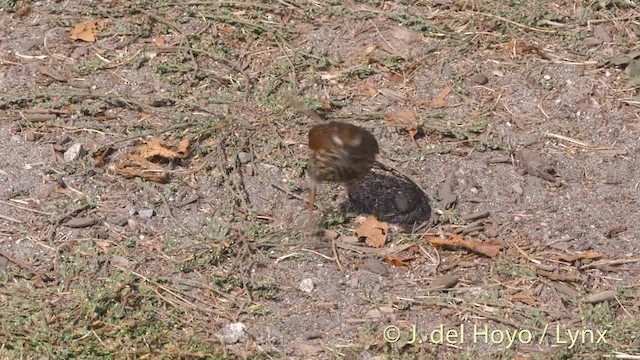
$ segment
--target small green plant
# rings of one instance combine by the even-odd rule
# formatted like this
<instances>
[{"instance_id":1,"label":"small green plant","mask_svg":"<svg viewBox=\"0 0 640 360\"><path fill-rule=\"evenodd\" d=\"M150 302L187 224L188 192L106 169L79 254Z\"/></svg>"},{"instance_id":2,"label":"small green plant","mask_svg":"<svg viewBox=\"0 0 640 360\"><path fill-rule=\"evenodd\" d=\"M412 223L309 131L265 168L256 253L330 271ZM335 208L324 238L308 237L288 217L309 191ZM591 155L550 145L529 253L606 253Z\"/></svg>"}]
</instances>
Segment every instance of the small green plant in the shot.
<instances>
[{"instance_id":1,"label":"small green plant","mask_svg":"<svg viewBox=\"0 0 640 360\"><path fill-rule=\"evenodd\" d=\"M92 73L96 70L99 69L102 64L101 60L97 58L92 58L94 59L88 59L81 61L78 65L78 74L81 76L86 76Z\"/></svg>"},{"instance_id":2,"label":"small green plant","mask_svg":"<svg viewBox=\"0 0 640 360\"><path fill-rule=\"evenodd\" d=\"M509 262L503 262L499 261L494 263L494 271L498 274L508 276L513 278L530 277L534 277L535 273L531 269L523 267L518 264L513 263Z\"/></svg>"},{"instance_id":3,"label":"small green plant","mask_svg":"<svg viewBox=\"0 0 640 360\"><path fill-rule=\"evenodd\" d=\"M438 223L443 224L450 224L457 225L464 224L464 220L462 219L462 215L456 210L450 210L452 211L445 210L443 214L441 214L438 218Z\"/></svg>"},{"instance_id":4,"label":"small green plant","mask_svg":"<svg viewBox=\"0 0 640 360\"><path fill-rule=\"evenodd\" d=\"M364 79L376 73L375 72L371 67L367 65L368 66L358 68L351 71L350 75L356 77L360 79Z\"/></svg>"}]
</instances>

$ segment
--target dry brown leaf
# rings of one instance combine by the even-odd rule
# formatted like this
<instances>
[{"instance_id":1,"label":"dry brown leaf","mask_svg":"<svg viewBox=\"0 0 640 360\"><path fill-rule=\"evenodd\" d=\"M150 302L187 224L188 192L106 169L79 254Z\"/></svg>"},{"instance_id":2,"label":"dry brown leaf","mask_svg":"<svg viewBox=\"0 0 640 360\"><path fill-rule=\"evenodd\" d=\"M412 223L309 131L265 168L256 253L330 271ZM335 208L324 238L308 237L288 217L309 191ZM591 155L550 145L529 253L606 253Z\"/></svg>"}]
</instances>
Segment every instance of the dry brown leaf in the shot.
<instances>
[{"instance_id":1,"label":"dry brown leaf","mask_svg":"<svg viewBox=\"0 0 640 360\"><path fill-rule=\"evenodd\" d=\"M370 45L366 48L365 49L364 54L367 56L372 54L377 48L377 45Z\"/></svg>"},{"instance_id":2,"label":"dry brown leaf","mask_svg":"<svg viewBox=\"0 0 640 360\"><path fill-rule=\"evenodd\" d=\"M470 241L465 239L459 235L453 235L448 239L442 239L434 237L428 238L428 240L432 245L437 246L462 247L477 253L479 253L489 257L495 257L501 249L505 247L505 244L492 241L478 242Z\"/></svg>"},{"instance_id":3,"label":"dry brown leaf","mask_svg":"<svg viewBox=\"0 0 640 360\"><path fill-rule=\"evenodd\" d=\"M591 251L587 251L589 252L581 252L574 254L562 254L558 256L558 260L569 262L573 262L577 260L587 259L594 260L599 259L603 257L603 255L597 252Z\"/></svg>"},{"instance_id":4,"label":"dry brown leaf","mask_svg":"<svg viewBox=\"0 0 640 360\"><path fill-rule=\"evenodd\" d=\"M105 164L105 159L114 149L111 147L107 147L94 152L94 154L93 155L96 167L103 167Z\"/></svg>"},{"instance_id":5,"label":"dry brown leaf","mask_svg":"<svg viewBox=\"0 0 640 360\"><path fill-rule=\"evenodd\" d=\"M535 305L538 300L538 298L534 296L522 293L517 293L515 294L507 296L509 300L513 302L517 301L528 305Z\"/></svg>"},{"instance_id":6,"label":"dry brown leaf","mask_svg":"<svg viewBox=\"0 0 640 360\"><path fill-rule=\"evenodd\" d=\"M419 128L417 119L415 115L411 112L406 111L402 111L392 114L386 115L384 119L386 122L399 124L406 125L404 128L409 134L412 140L415 142L415 138L419 132Z\"/></svg>"},{"instance_id":7,"label":"dry brown leaf","mask_svg":"<svg viewBox=\"0 0 640 360\"><path fill-rule=\"evenodd\" d=\"M166 146L163 140L156 138L152 138L146 143L139 146L138 151L141 156L146 159L151 159L157 156L163 158L170 160L186 158L189 154L188 148L189 144L189 139L183 139L177 148L173 149Z\"/></svg>"},{"instance_id":8,"label":"dry brown leaf","mask_svg":"<svg viewBox=\"0 0 640 360\"><path fill-rule=\"evenodd\" d=\"M180 158L184 158L188 157L190 153L188 147L189 149L190 142L188 138L184 138L178 145L176 148L176 152L180 155Z\"/></svg>"},{"instance_id":9,"label":"dry brown leaf","mask_svg":"<svg viewBox=\"0 0 640 360\"><path fill-rule=\"evenodd\" d=\"M511 41L506 43L500 44L503 46L508 50L513 53L518 55L521 54L538 50L539 49L535 46L527 45L522 43L518 43L514 40Z\"/></svg>"},{"instance_id":10,"label":"dry brown leaf","mask_svg":"<svg viewBox=\"0 0 640 360\"><path fill-rule=\"evenodd\" d=\"M365 238L365 242L368 246L376 248L382 247L386 243L386 239L388 230L388 223L378 221L374 215L369 215L365 221L356 228L355 233L358 238Z\"/></svg>"},{"instance_id":11,"label":"dry brown leaf","mask_svg":"<svg viewBox=\"0 0 640 360\"><path fill-rule=\"evenodd\" d=\"M357 86L358 91L365 96L374 97L378 92L372 81L371 82L370 78L359 83Z\"/></svg>"},{"instance_id":12,"label":"dry brown leaf","mask_svg":"<svg viewBox=\"0 0 640 360\"><path fill-rule=\"evenodd\" d=\"M58 81L64 82L68 81L67 77L62 74L58 71L48 66L44 65L40 65L37 69L41 73Z\"/></svg>"},{"instance_id":13,"label":"dry brown leaf","mask_svg":"<svg viewBox=\"0 0 640 360\"><path fill-rule=\"evenodd\" d=\"M548 57L538 46L528 45L521 43L519 43L514 40L506 43L500 44L508 50L511 54L516 55L520 55L526 53L534 53L542 58L547 59Z\"/></svg>"},{"instance_id":14,"label":"dry brown leaf","mask_svg":"<svg viewBox=\"0 0 640 360\"><path fill-rule=\"evenodd\" d=\"M161 183L165 182L169 175L163 170L161 166L147 160L139 155L129 154L127 158L125 159L116 167L115 172L120 175L127 177L140 177L146 180Z\"/></svg>"},{"instance_id":15,"label":"dry brown leaf","mask_svg":"<svg viewBox=\"0 0 640 360\"><path fill-rule=\"evenodd\" d=\"M396 84L404 84L405 80L404 76L400 75L396 73L391 73L391 74L387 76L387 80L391 83Z\"/></svg>"},{"instance_id":16,"label":"dry brown leaf","mask_svg":"<svg viewBox=\"0 0 640 360\"><path fill-rule=\"evenodd\" d=\"M75 25L70 34L70 38L74 40L82 40L88 42L96 42L96 34L103 29L105 24L104 20L97 20L91 19L87 21L87 22Z\"/></svg>"},{"instance_id":17,"label":"dry brown leaf","mask_svg":"<svg viewBox=\"0 0 640 360\"><path fill-rule=\"evenodd\" d=\"M398 267L408 267L408 265L405 261L411 259L399 258L400 257L385 256L384 261L390 265Z\"/></svg>"},{"instance_id":18,"label":"dry brown leaf","mask_svg":"<svg viewBox=\"0 0 640 360\"><path fill-rule=\"evenodd\" d=\"M322 104L322 109L326 111L331 110L332 106L330 101L328 100L324 100Z\"/></svg>"},{"instance_id":19,"label":"dry brown leaf","mask_svg":"<svg viewBox=\"0 0 640 360\"><path fill-rule=\"evenodd\" d=\"M165 46L164 36L159 36L152 39L154 40L155 45L160 47Z\"/></svg>"},{"instance_id":20,"label":"dry brown leaf","mask_svg":"<svg viewBox=\"0 0 640 360\"><path fill-rule=\"evenodd\" d=\"M14 15L14 17L21 20L23 18L31 13L32 9L30 5L26 4L25 3Z\"/></svg>"},{"instance_id":21,"label":"dry brown leaf","mask_svg":"<svg viewBox=\"0 0 640 360\"><path fill-rule=\"evenodd\" d=\"M432 100L431 105L432 108L440 108L449 106L449 104L445 99L450 93L451 92L451 88L449 86L445 86L436 97Z\"/></svg>"},{"instance_id":22,"label":"dry brown leaf","mask_svg":"<svg viewBox=\"0 0 640 360\"><path fill-rule=\"evenodd\" d=\"M100 250L104 253L108 253L109 248L113 246L114 245L113 242L109 241L103 241L97 240L96 242L95 240L95 245L100 248Z\"/></svg>"},{"instance_id":23,"label":"dry brown leaf","mask_svg":"<svg viewBox=\"0 0 640 360\"><path fill-rule=\"evenodd\" d=\"M72 115L76 113L76 110L74 106L70 104L66 104L61 107L61 110L65 111L67 113Z\"/></svg>"}]
</instances>

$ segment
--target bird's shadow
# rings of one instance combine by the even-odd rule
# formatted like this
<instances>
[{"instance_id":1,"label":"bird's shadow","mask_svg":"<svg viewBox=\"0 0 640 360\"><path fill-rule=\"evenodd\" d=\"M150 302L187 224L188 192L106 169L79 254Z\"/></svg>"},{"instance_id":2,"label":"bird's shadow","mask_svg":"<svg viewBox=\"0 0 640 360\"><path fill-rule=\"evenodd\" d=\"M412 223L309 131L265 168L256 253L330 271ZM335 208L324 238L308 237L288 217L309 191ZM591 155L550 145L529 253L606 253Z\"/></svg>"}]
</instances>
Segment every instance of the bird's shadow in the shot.
<instances>
[{"instance_id":1,"label":"bird's shadow","mask_svg":"<svg viewBox=\"0 0 640 360\"><path fill-rule=\"evenodd\" d=\"M365 213L375 215L379 220L395 224L409 229L430 219L431 215L431 208L429 204L429 196L425 193L411 180L377 171L373 171L361 180L349 185L348 190L349 200L342 204L343 209L355 209Z\"/></svg>"}]
</instances>

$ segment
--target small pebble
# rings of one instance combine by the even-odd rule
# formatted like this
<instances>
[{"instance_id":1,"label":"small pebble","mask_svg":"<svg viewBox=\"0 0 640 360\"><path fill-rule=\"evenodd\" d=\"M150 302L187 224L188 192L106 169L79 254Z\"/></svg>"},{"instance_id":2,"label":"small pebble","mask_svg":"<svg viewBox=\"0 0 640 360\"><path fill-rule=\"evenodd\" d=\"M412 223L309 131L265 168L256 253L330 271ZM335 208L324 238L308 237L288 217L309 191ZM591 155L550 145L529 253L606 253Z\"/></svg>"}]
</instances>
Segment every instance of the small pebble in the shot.
<instances>
[{"instance_id":1,"label":"small pebble","mask_svg":"<svg viewBox=\"0 0 640 360\"><path fill-rule=\"evenodd\" d=\"M144 210L140 210L138 213L141 218L148 219L152 218L154 215L154 209L142 209Z\"/></svg>"},{"instance_id":2,"label":"small pebble","mask_svg":"<svg viewBox=\"0 0 640 360\"><path fill-rule=\"evenodd\" d=\"M127 218L124 216L111 216L106 219L106 223L107 222L114 225L123 226L127 224Z\"/></svg>"},{"instance_id":3,"label":"small pebble","mask_svg":"<svg viewBox=\"0 0 640 360\"><path fill-rule=\"evenodd\" d=\"M244 341L247 337L245 324L241 323L233 323L224 327L217 333L214 335L219 339L225 344L229 345Z\"/></svg>"},{"instance_id":4,"label":"small pebble","mask_svg":"<svg viewBox=\"0 0 640 360\"><path fill-rule=\"evenodd\" d=\"M237 157L241 164L245 164L251 162L252 158L252 155L246 152L239 152Z\"/></svg>"},{"instance_id":5,"label":"small pebble","mask_svg":"<svg viewBox=\"0 0 640 360\"><path fill-rule=\"evenodd\" d=\"M384 276L388 276L389 275L389 271L386 264L381 261L373 258L369 258L364 261L363 264L362 268L367 270L373 273Z\"/></svg>"},{"instance_id":6,"label":"small pebble","mask_svg":"<svg viewBox=\"0 0 640 360\"><path fill-rule=\"evenodd\" d=\"M137 232L139 229L139 224L135 219L131 218L130 217L127 221L127 224L131 232Z\"/></svg>"},{"instance_id":7,"label":"small pebble","mask_svg":"<svg viewBox=\"0 0 640 360\"><path fill-rule=\"evenodd\" d=\"M475 83L479 85L483 85L487 84L489 80L488 80L487 76L481 73L479 73L474 75L473 75L470 80Z\"/></svg>"},{"instance_id":8,"label":"small pebble","mask_svg":"<svg viewBox=\"0 0 640 360\"><path fill-rule=\"evenodd\" d=\"M311 278L307 278L303 280L302 280L299 285L300 290L307 293L311 293L314 289L315 288L315 284L313 280Z\"/></svg>"},{"instance_id":9,"label":"small pebble","mask_svg":"<svg viewBox=\"0 0 640 360\"><path fill-rule=\"evenodd\" d=\"M128 204L125 208L125 209L128 213L128 214L132 216L136 214L137 212L137 210L133 204Z\"/></svg>"},{"instance_id":10,"label":"small pebble","mask_svg":"<svg viewBox=\"0 0 640 360\"><path fill-rule=\"evenodd\" d=\"M80 143L74 143L69 149L65 151L63 157L65 161L70 162L77 160L84 155L84 148L82 144Z\"/></svg>"}]
</instances>

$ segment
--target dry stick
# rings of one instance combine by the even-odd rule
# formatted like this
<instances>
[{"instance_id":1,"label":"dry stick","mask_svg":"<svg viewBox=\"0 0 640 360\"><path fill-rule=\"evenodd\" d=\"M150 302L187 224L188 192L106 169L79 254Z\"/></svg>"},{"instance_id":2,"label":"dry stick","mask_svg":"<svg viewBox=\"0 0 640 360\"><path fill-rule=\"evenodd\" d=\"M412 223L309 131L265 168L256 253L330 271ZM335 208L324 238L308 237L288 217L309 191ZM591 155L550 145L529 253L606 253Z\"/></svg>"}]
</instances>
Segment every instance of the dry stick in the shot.
<instances>
[{"instance_id":1,"label":"dry stick","mask_svg":"<svg viewBox=\"0 0 640 360\"><path fill-rule=\"evenodd\" d=\"M547 33L553 33L551 34L558 32L555 30L550 30L535 28L519 23L497 15L486 13L475 11L465 11L468 13L479 15L487 17L491 17L502 21L516 26L522 28L527 29L533 31Z\"/></svg>"},{"instance_id":2,"label":"dry stick","mask_svg":"<svg viewBox=\"0 0 640 360\"><path fill-rule=\"evenodd\" d=\"M612 265L620 265L629 263L633 263L640 262L640 258L629 258L627 259L603 260L584 265L579 268L581 270L588 269L601 266Z\"/></svg>"},{"instance_id":3,"label":"dry stick","mask_svg":"<svg viewBox=\"0 0 640 360\"><path fill-rule=\"evenodd\" d=\"M336 239L334 238L332 238L332 250L336 264L340 272L344 272L344 269L340 261L336 245Z\"/></svg>"},{"instance_id":4,"label":"dry stick","mask_svg":"<svg viewBox=\"0 0 640 360\"><path fill-rule=\"evenodd\" d=\"M542 262L534 258L528 254L523 250L516 244L513 242L508 243L515 248L518 252L528 260L531 262L533 262L535 264L541 264Z\"/></svg>"},{"instance_id":5,"label":"dry stick","mask_svg":"<svg viewBox=\"0 0 640 360\"><path fill-rule=\"evenodd\" d=\"M21 224L24 222L20 220L6 215L0 214L0 219L2 219L16 223Z\"/></svg>"},{"instance_id":6,"label":"dry stick","mask_svg":"<svg viewBox=\"0 0 640 360\"><path fill-rule=\"evenodd\" d=\"M304 202L308 202L308 199L305 198L301 196L291 192L285 189L279 185L274 183L270 183L273 187L292 197Z\"/></svg>"}]
</instances>

